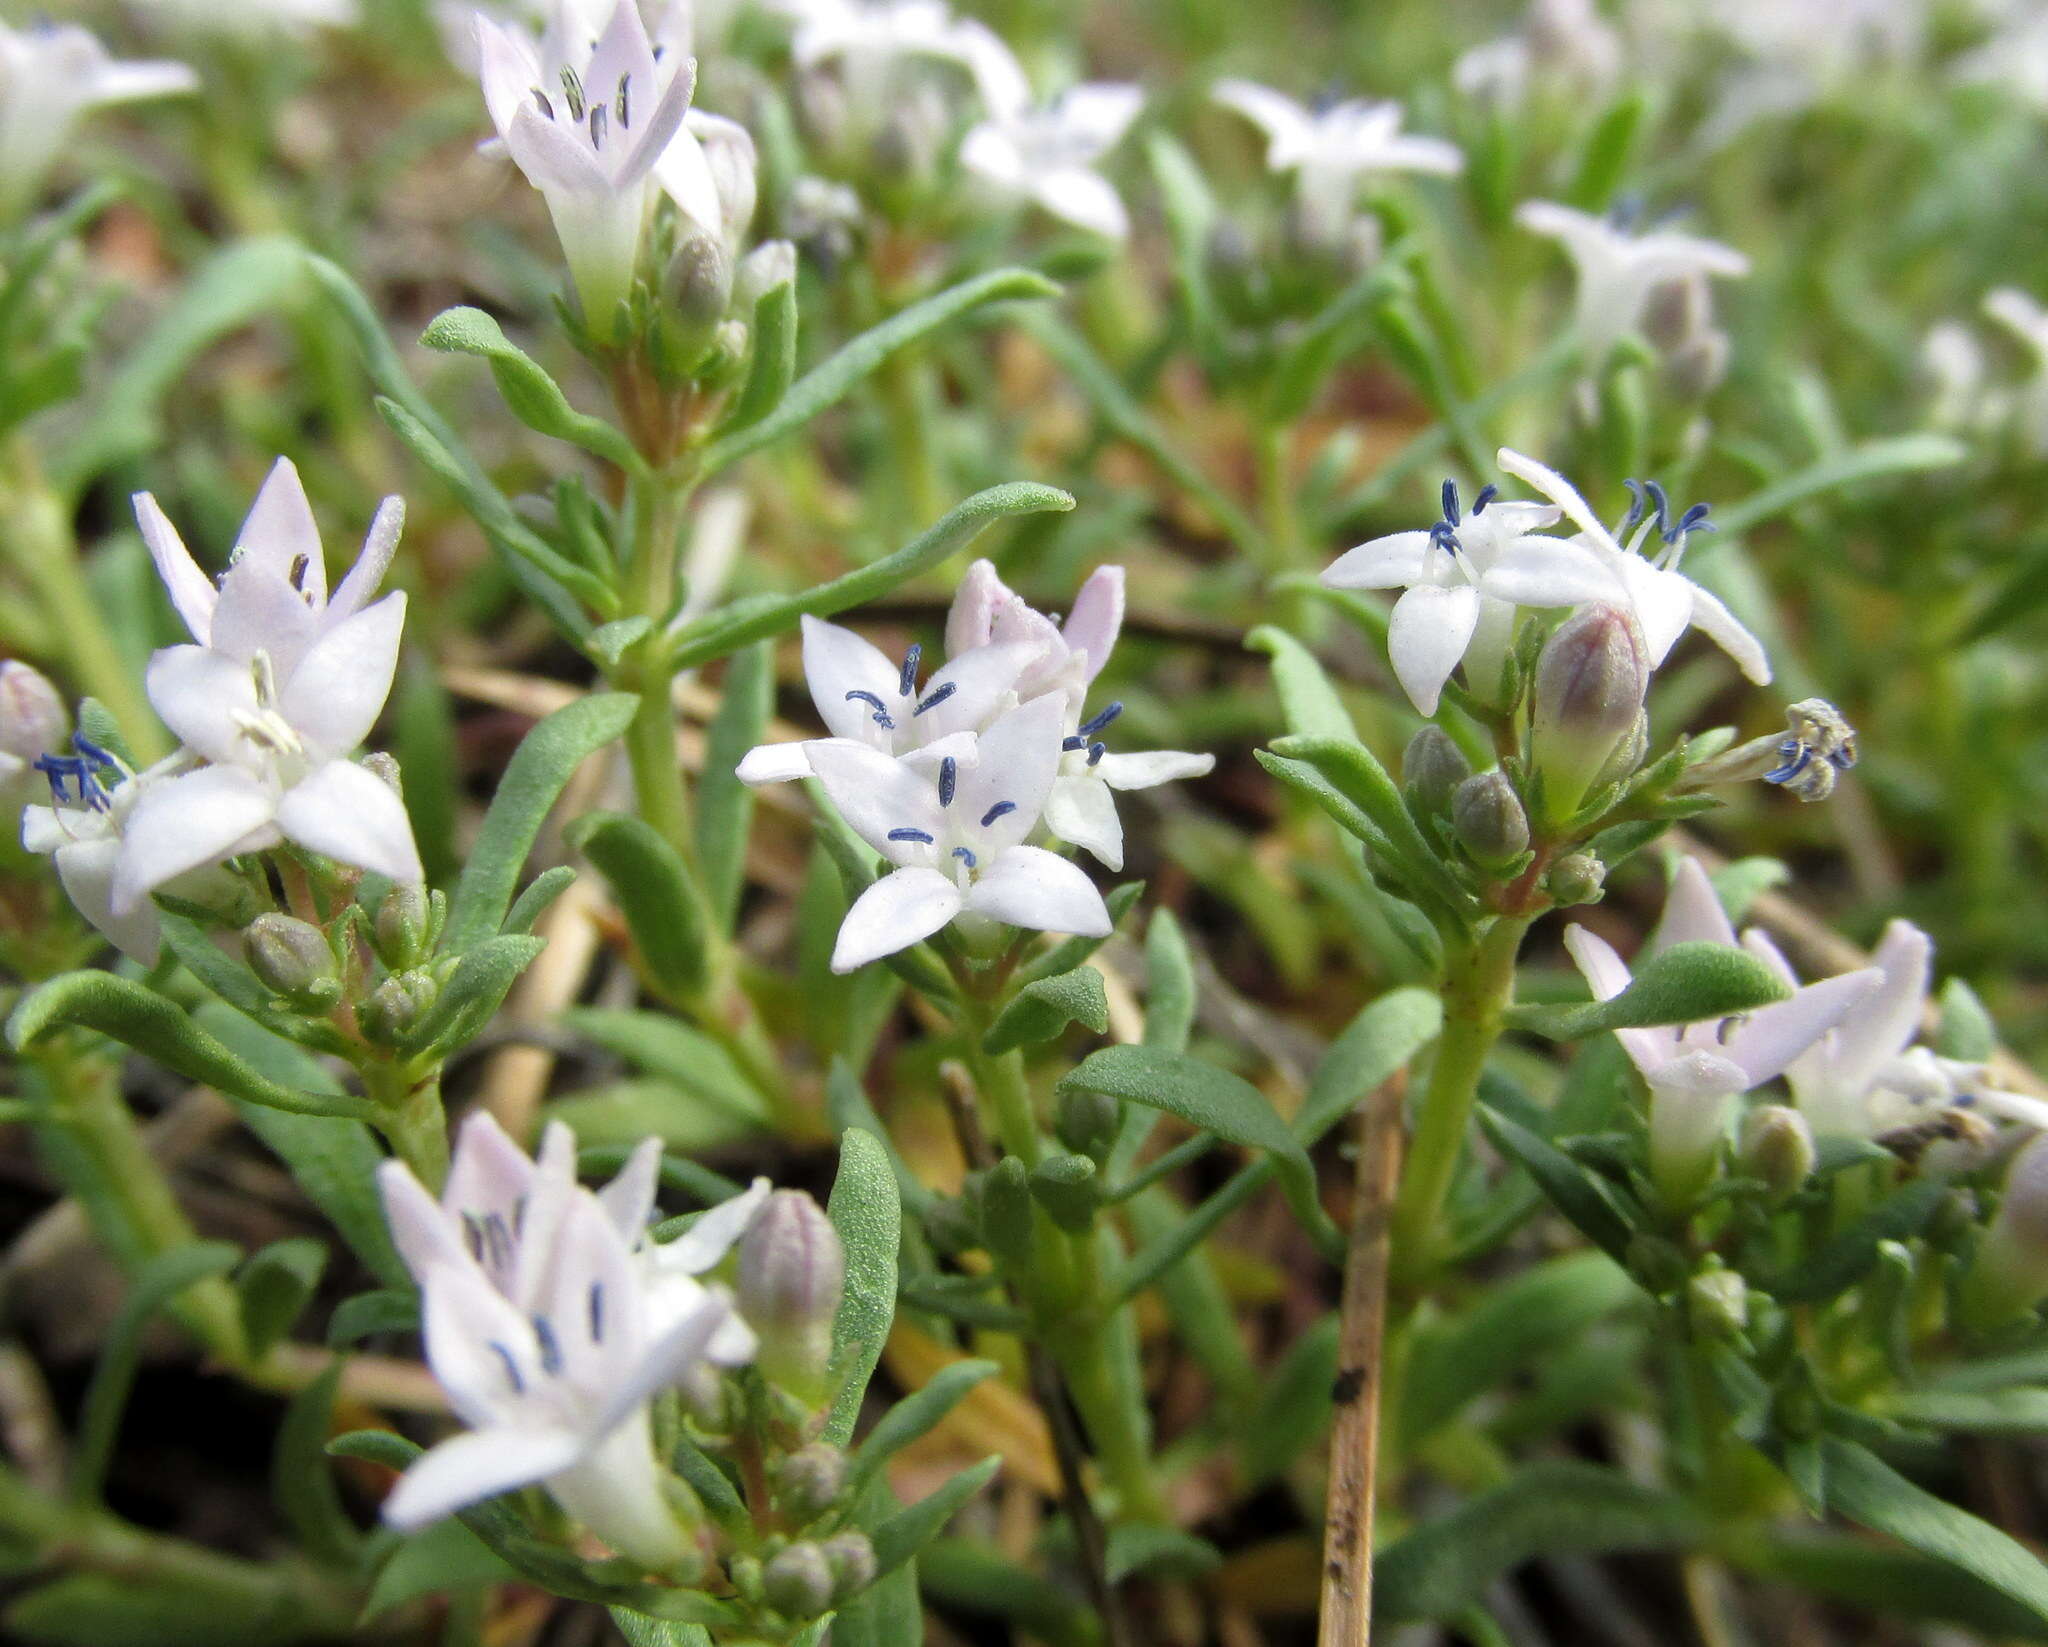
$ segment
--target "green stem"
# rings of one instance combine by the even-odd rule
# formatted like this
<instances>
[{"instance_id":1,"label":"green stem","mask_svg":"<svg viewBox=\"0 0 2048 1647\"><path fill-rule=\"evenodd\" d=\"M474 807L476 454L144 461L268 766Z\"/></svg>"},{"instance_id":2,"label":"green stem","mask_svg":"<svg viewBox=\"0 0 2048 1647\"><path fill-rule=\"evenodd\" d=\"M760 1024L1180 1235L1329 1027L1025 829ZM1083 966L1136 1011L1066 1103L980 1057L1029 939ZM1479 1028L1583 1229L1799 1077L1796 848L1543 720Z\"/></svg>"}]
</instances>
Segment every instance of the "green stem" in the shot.
<instances>
[{"instance_id":1,"label":"green stem","mask_svg":"<svg viewBox=\"0 0 2048 1647\"><path fill-rule=\"evenodd\" d=\"M976 1087L992 1116L995 1131L1006 1152L1018 1156L1028 1170L1043 1159L1044 1149L1020 1051L1014 1050L994 1057L984 1051L980 1041L990 1019L983 1019L971 1014L966 1044L967 1059Z\"/></svg>"},{"instance_id":2,"label":"green stem","mask_svg":"<svg viewBox=\"0 0 2048 1647\"><path fill-rule=\"evenodd\" d=\"M400 1159L406 1163L429 1190L438 1193L449 1168L449 1141L438 1068L421 1079L403 1064L380 1062L367 1065L363 1071L366 1094L379 1106L378 1126Z\"/></svg>"},{"instance_id":3,"label":"green stem","mask_svg":"<svg viewBox=\"0 0 2048 1647\"><path fill-rule=\"evenodd\" d=\"M1304 564L1304 548L1289 461L1289 429L1285 424L1262 422L1255 433L1255 456L1262 522L1270 557L1267 576L1277 576Z\"/></svg>"},{"instance_id":4,"label":"green stem","mask_svg":"<svg viewBox=\"0 0 2048 1647\"><path fill-rule=\"evenodd\" d=\"M944 499L932 444L931 387L929 372L915 350L905 349L892 354L883 363L877 374L888 418L901 487L900 502L919 529L936 521L944 511Z\"/></svg>"},{"instance_id":5,"label":"green stem","mask_svg":"<svg viewBox=\"0 0 2048 1647\"><path fill-rule=\"evenodd\" d=\"M1455 945L1448 954L1443 989L1444 1023L1428 1085L1424 1092L1398 1190L1392 1220L1393 1259L1401 1281L1412 1287L1442 1246L1441 1212L1464 1147L1481 1074L1513 998L1516 956L1531 916L1499 916L1477 941Z\"/></svg>"},{"instance_id":6,"label":"green stem","mask_svg":"<svg viewBox=\"0 0 2048 1647\"><path fill-rule=\"evenodd\" d=\"M1118 1371L1129 1359L1118 1354L1119 1321L1113 1316L1117 1289L1101 1262L1105 1232L1100 1230L1067 1239L1078 1306L1045 1333L1108 1483L1116 1492L1122 1517L1156 1523L1170 1519L1159 1487L1151 1451L1151 1421L1140 1382ZM1127 1330L1131 1318L1126 1314L1120 1324Z\"/></svg>"}]
</instances>

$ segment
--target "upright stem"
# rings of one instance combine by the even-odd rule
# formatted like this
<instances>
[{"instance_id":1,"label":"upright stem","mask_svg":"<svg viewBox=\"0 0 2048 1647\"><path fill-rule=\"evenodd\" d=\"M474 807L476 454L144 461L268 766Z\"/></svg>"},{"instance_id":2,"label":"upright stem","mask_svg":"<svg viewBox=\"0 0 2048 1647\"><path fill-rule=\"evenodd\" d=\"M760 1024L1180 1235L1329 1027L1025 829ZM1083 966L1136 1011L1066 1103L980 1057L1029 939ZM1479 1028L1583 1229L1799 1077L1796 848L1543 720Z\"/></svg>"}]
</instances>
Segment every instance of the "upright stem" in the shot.
<instances>
[{"instance_id":1,"label":"upright stem","mask_svg":"<svg viewBox=\"0 0 2048 1647\"><path fill-rule=\"evenodd\" d=\"M424 1079L414 1079L406 1066L379 1062L363 1069L366 1094L380 1105L378 1125L398 1155L429 1190L438 1193L449 1168L449 1143L438 1068Z\"/></svg>"},{"instance_id":2,"label":"upright stem","mask_svg":"<svg viewBox=\"0 0 2048 1647\"><path fill-rule=\"evenodd\" d=\"M1394 1208L1392 1229L1393 1259L1400 1279L1411 1286L1424 1274L1441 1242L1441 1213L1463 1149L1481 1074L1513 998L1516 955L1532 916L1502 915L1476 941L1455 946L1448 955L1443 991L1444 1024L1431 1074L1422 1100Z\"/></svg>"},{"instance_id":3,"label":"upright stem","mask_svg":"<svg viewBox=\"0 0 2048 1647\"><path fill-rule=\"evenodd\" d=\"M1255 449L1261 516L1272 559L1266 573L1271 577L1297 567L1304 555L1289 458L1289 429L1283 424L1262 421L1256 430Z\"/></svg>"}]
</instances>

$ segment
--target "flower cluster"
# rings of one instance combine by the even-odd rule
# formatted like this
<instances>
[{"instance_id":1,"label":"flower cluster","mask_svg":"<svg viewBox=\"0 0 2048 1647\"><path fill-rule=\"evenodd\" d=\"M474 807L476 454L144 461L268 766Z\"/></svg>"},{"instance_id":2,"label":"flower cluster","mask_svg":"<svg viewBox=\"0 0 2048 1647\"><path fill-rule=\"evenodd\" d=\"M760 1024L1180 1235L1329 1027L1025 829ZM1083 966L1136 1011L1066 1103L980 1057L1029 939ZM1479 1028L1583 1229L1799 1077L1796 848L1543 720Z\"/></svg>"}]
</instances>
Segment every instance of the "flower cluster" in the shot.
<instances>
[{"instance_id":1,"label":"flower cluster","mask_svg":"<svg viewBox=\"0 0 2048 1647\"><path fill-rule=\"evenodd\" d=\"M982 560L969 569L945 624L948 663L926 680L920 677L921 648L913 645L899 666L851 630L808 617L803 625L806 684L832 737L755 748L738 767L742 780L757 784L815 776L849 825L896 868L861 895L842 925L832 965L843 972L921 941L958 919L970 937L993 924L1096 936L1110 931L1108 910L1093 884L1074 862L1031 841L1037 832L1085 849L1112 870L1123 866L1123 837L1113 794L1207 773L1214 757L1177 752L1112 753L1102 736L1123 711L1119 701L1088 711L1088 691L1105 666L1123 623L1122 568L1100 568L1084 585L1063 625L1032 609Z\"/></svg>"},{"instance_id":2,"label":"flower cluster","mask_svg":"<svg viewBox=\"0 0 2048 1647\"><path fill-rule=\"evenodd\" d=\"M46 754L36 763L49 777L53 805L25 808L22 839L31 852L54 853L60 876L80 912L124 952L147 964L157 952L153 891L238 856L287 843L397 882L417 883L423 876L407 813L391 782L350 758L380 715L393 681L406 606L403 592L375 599L404 522L402 501L387 498L372 523L360 558L330 596L320 534L294 466L281 458L260 490L218 584L202 572L151 495L134 499L138 522L166 589L193 642L158 650L145 673L149 702L184 747L140 774L107 749L75 733L73 754Z\"/></svg>"}]
</instances>

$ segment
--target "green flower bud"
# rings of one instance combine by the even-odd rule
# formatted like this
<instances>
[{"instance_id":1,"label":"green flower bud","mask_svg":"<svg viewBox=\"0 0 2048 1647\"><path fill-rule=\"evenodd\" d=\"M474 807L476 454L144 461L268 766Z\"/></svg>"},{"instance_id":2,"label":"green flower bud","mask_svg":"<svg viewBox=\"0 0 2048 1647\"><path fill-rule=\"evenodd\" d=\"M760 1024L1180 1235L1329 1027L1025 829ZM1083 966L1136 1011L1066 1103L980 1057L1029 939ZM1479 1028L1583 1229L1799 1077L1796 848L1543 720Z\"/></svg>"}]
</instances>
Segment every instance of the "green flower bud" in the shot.
<instances>
[{"instance_id":1,"label":"green flower bud","mask_svg":"<svg viewBox=\"0 0 2048 1647\"><path fill-rule=\"evenodd\" d=\"M847 1531L824 1541L821 1547L834 1577L834 1603L844 1604L869 1587L876 1577L877 1561L872 1544L868 1537L856 1531Z\"/></svg>"},{"instance_id":2,"label":"green flower bud","mask_svg":"<svg viewBox=\"0 0 2048 1647\"><path fill-rule=\"evenodd\" d=\"M1772 1204L1783 1204L1805 1184L1816 1164L1816 1149L1810 1127L1802 1113L1788 1106L1772 1104L1756 1108L1745 1117L1740 1136L1739 1163L1742 1174L1767 1184Z\"/></svg>"},{"instance_id":3,"label":"green flower bud","mask_svg":"<svg viewBox=\"0 0 2048 1647\"><path fill-rule=\"evenodd\" d=\"M1094 1158L1106 1152L1117 1136L1122 1122L1123 1106L1121 1100L1107 1093L1071 1090L1061 1096L1055 1129L1061 1142L1071 1150Z\"/></svg>"},{"instance_id":4,"label":"green flower bud","mask_svg":"<svg viewBox=\"0 0 2048 1647\"><path fill-rule=\"evenodd\" d=\"M816 1618L832 1607L837 1587L832 1568L823 1549L816 1542L800 1541L789 1545L767 1562L761 1573L762 1593L769 1606L786 1617L798 1620Z\"/></svg>"},{"instance_id":5,"label":"green flower bud","mask_svg":"<svg viewBox=\"0 0 2048 1647\"><path fill-rule=\"evenodd\" d=\"M1552 633L1543 648L1536 667L1531 748L1533 766L1539 775L1546 822L1559 822L1576 812L1591 787L1638 728L1651 673L1640 629L1633 615L1611 605L1592 604L1578 610Z\"/></svg>"},{"instance_id":6,"label":"green flower bud","mask_svg":"<svg viewBox=\"0 0 2048 1647\"><path fill-rule=\"evenodd\" d=\"M416 884L394 884L378 906L372 925L373 939L379 958L391 969L398 971L418 965L423 958L428 926L429 898L424 888Z\"/></svg>"},{"instance_id":7,"label":"green flower bud","mask_svg":"<svg viewBox=\"0 0 2048 1647\"><path fill-rule=\"evenodd\" d=\"M844 1452L828 1443L815 1442L783 1457L774 1469L774 1482L778 1507L799 1527L818 1517L835 1504L846 1484L847 1462Z\"/></svg>"},{"instance_id":8,"label":"green flower bud","mask_svg":"<svg viewBox=\"0 0 2048 1647\"><path fill-rule=\"evenodd\" d=\"M399 1044L423 1016L438 995L438 987L431 975L419 968L388 977L358 1009L358 1024L364 1036L374 1044L392 1046Z\"/></svg>"},{"instance_id":9,"label":"green flower bud","mask_svg":"<svg viewBox=\"0 0 2048 1647\"><path fill-rule=\"evenodd\" d=\"M1473 775L1471 764L1457 744L1434 722L1421 727L1408 744L1402 759L1401 774L1404 791L1412 806L1420 813L1434 814L1448 811L1457 788Z\"/></svg>"},{"instance_id":10,"label":"green flower bud","mask_svg":"<svg viewBox=\"0 0 2048 1647\"><path fill-rule=\"evenodd\" d=\"M714 329L726 316L733 296L735 269L731 254L720 238L687 227L662 276L662 297L673 319L692 342L708 342Z\"/></svg>"},{"instance_id":11,"label":"green flower bud","mask_svg":"<svg viewBox=\"0 0 2048 1647\"><path fill-rule=\"evenodd\" d=\"M1476 864L1485 869L1502 872L1515 863L1529 848L1530 834L1528 817L1514 787L1505 774L1497 769L1473 776L1458 785L1451 799L1451 818L1457 839Z\"/></svg>"},{"instance_id":12,"label":"green flower bud","mask_svg":"<svg viewBox=\"0 0 2048 1647\"><path fill-rule=\"evenodd\" d=\"M1686 1307L1688 1319L1695 1333L1705 1340L1732 1338L1745 1331L1749 1322L1746 1284L1741 1275L1710 1261L1710 1265L1692 1277L1687 1286Z\"/></svg>"},{"instance_id":13,"label":"green flower bud","mask_svg":"<svg viewBox=\"0 0 2048 1647\"><path fill-rule=\"evenodd\" d=\"M243 932L244 953L250 967L264 985L300 1012L324 1013L337 1003L342 992L335 957L324 933L310 923L270 911L257 917Z\"/></svg>"},{"instance_id":14,"label":"green flower bud","mask_svg":"<svg viewBox=\"0 0 2048 1647\"><path fill-rule=\"evenodd\" d=\"M784 1189L771 1195L751 1222L740 1244L737 1268L737 1294L741 1314L760 1338L756 1362L765 1377L805 1402L817 1402L826 1395L833 1322L844 1291L846 1260L840 1237L817 1202L805 1192Z\"/></svg>"},{"instance_id":15,"label":"green flower bud","mask_svg":"<svg viewBox=\"0 0 2048 1647\"><path fill-rule=\"evenodd\" d=\"M1606 867L1597 856L1589 852L1567 854L1554 863L1544 880L1545 889L1558 905L1567 906L1595 903L1603 896Z\"/></svg>"},{"instance_id":16,"label":"green flower bud","mask_svg":"<svg viewBox=\"0 0 2048 1647\"><path fill-rule=\"evenodd\" d=\"M2015 1158L2007 1174L2002 1199L1965 1278L1962 1291L1962 1313L1966 1324L1980 1331L2000 1325L2033 1309L2048 1293L2048 1132L2036 1136Z\"/></svg>"}]
</instances>

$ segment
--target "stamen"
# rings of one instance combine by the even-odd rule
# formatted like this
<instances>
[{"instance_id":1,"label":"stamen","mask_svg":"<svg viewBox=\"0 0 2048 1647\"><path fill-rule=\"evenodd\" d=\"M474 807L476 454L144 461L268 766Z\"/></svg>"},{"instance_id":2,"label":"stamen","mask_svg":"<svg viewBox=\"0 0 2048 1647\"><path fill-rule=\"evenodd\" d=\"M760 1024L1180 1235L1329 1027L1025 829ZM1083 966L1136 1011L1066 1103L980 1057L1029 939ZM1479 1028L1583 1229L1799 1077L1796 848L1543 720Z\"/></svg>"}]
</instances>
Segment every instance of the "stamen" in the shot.
<instances>
[{"instance_id":1,"label":"stamen","mask_svg":"<svg viewBox=\"0 0 2048 1647\"><path fill-rule=\"evenodd\" d=\"M981 827L988 828L997 820L1017 810L1016 802L1005 800L996 803L990 807L980 820Z\"/></svg>"},{"instance_id":2,"label":"stamen","mask_svg":"<svg viewBox=\"0 0 2048 1647\"><path fill-rule=\"evenodd\" d=\"M1440 520L1431 527L1429 533L1432 548L1441 548L1454 555L1458 553L1461 547L1454 530L1449 522Z\"/></svg>"},{"instance_id":3,"label":"stamen","mask_svg":"<svg viewBox=\"0 0 2048 1647\"><path fill-rule=\"evenodd\" d=\"M948 682L919 702L913 711L913 716L920 715L942 703L954 695L957 690L957 683Z\"/></svg>"},{"instance_id":4,"label":"stamen","mask_svg":"<svg viewBox=\"0 0 2048 1647\"><path fill-rule=\"evenodd\" d=\"M874 709L873 722L886 730L895 730L895 724L881 698L876 694L863 690L856 689L846 692L846 700L865 702Z\"/></svg>"},{"instance_id":5,"label":"stamen","mask_svg":"<svg viewBox=\"0 0 2048 1647\"><path fill-rule=\"evenodd\" d=\"M1121 701L1113 701L1096 715L1081 724L1078 730L1083 737L1091 736L1105 728L1119 717L1124 710L1124 706Z\"/></svg>"},{"instance_id":6,"label":"stamen","mask_svg":"<svg viewBox=\"0 0 2048 1647\"><path fill-rule=\"evenodd\" d=\"M1084 749L1088 741L1086 737L1077 734L1064 739L1062 745L1064 751L1072 752Z\"/></svg>"},{"instance_id":7,"label":"stamen","mask_svg":"<svg viewBox=\"0 0 2048 1647\"><path fill-rule=\"evenodd\" d=\"M552 122L556 117L552 103L542 90L537 86L532 89L531 94L544 116Z\"/></svg>"},{"instance_id":8,"label":"stamen","mask_svg":"<svg viewBox=\"0 0 2048 1647\"><path fill-rule=\"evenodd\" d=\"M564 66L560 72L560 81L572 120L580 123L585 119L586 105L580 77L572 67Z\"/></svg>"},{"instance_id":9,"label":"stamen","mask_svg":"<svg viewBox=\"0 0 2048 1647\"><path fill-rule=\"evenodd\" d=\"M920 844L934 844L934 837L926 831L912 827L900 827L888 831L887 839L894 842L912 842Z\"/></svg>"},{"instance_id":10,"label":"stamen","mask_svg":"<svg viewBox=\"0 0 2048 1647\"><path fill-rule=\"evenodd\" d=\"M548 1319L544 1315L536 1314L531 1317L531 1322L539 1347L542 1371L549 1376L558 1376L562 1370L563 1360L559 1341Z\"/></svg>"},{"instance_id":11,"label":"stamen","mask_svg":"<svg viewBox=\"0 0 2048 1647\"><path fill-rule=\"evenodd\" d=\"M1447 477L1442 483L1441 494L1443 519L1455 527L1460 521L1458 489L1454 480Z\"/></svg>"},{"instance_id":12,"label":"stamen","mask_svg":"<svg viewBox=\"0 0 2048 1647\"><path fill-rule=\"evenodd\" d=\"M513 1257L514 1245L507 1223L501 1214L493 1212L483 1220L483 1234L490 1266L499 1269L509 1268Z\"/></svg>"},{"instance_id":13,"label":"stamen","mask_svg":"<svg viewBox=\"0 0 2048 1647\"><path fill-rule=\"evenodd\" d=\"M1087 764L1091 769L1099 763L1106 752L1106 744L1098 741L1090 745Z\"/></svg>"},{"instance_id":14,"label":"stamen","mask_svg":"<svg viewBox=\"0 0 2048 1647\"><path fill-rule=\"evenodd\" d=\"M974 869L977 864L976 855L968 848L964 846L953 848L953 856L965 864L968 869Z\"/></svg>"},{"instance_id":15,"label":"stamen","mask_svg":"<svg viewBox=\"0 0 2048 1647\"><path fill-rule=\"evenodd\" d=\"M921 643L912 643L906 653L901 667L899 680L900 694L905 697L911 697L915 692L919 665L921 658Z\"/></svg>"},{"instance_id":16,"label":"stamen","mask_svg":"<svg viewBox=\"0 0 2048 1647\"><path fill-rule=\"evenodd\" d=\"M1489 483L1482 488L1475 498L1469 512L1475 518L1481 515L1485 509L1500 493L1497 485Z\"/></svg>"},{"instance_id":17,"label":"stamen","mask_svg":"<svg viewBox=\"0 0 2048 1647\"><path fill-rule=\"evenodd\" d=\"M606 106L601 104L590 106L588 121L588 125L593 148L601 151L603 147L607 128L608 116Z\"/></svg>"},{"instance_id":18,"label":"stamen","mask_svg":"<svg viewBox=\"0 0 2048 1647\"><path fill-rule=\"evenodd\" d=\"M1624 536L1641 520L1647 508L1641 482L1626 478L1623 483L1631 498L1631 505L1616 534L1617 537Z\"/></svg>"},{"instance_id":19,"label":"stamen","mask_svg":"<svg viewBox=\"0 0 2048 1647\"><path fill-rule=\"evenodd\" d=\"M957 760L952 757L943 757L940 765L938 783L938 794L941 806L950 806L955 796L957 779Z\"/></svg>"},{"instance_id":20,"label":"stamen","mask_svg":"<svg viewBox=\"0 0 2048 1647\"><path fill-rule=\"evenodd\" d=\"M1711 506L1705 502L1697 502L1688 508L1676 524L1662 533L1663 539L1667 544L1677 542L1693 531L1718 531L1716 524L1707 519Z\"/></svg>"},{"instance_id":21,"label":"stamen","mask_svg":"<svg viewBox=\"0 0 2048 1647\"><path fill-rule=\"evenodd\" d=\"M497 1353L503 1364L514 1395L523 1395L525 1391L525 1383L516 1361L511 1352L503 1343L495 1340L489 1342L488 1347Z\"/></svg>"},{"instance_id":22,"label":"stamen","mask_svg":"<svg viewBox=\"0 0 2048 1647\"><path fill-rule=\"evenodd\" d=\"M304 578L309 567L310 559L308 555L302 553L294 557L288 573L288 581L294 589L304 592Z\"/></svg>"},{"instance_id":23,"label":"stamen","mask_svg":"<svg viewBox=\"0 0 2048 1647\"><path fill-rule=\"evenodd\" d=\"M593 1282L589 1291L588 1306L590 1335L593 1343L602 1343L604 1334L603 1293L602 1282Z\"/></svg>"},{"instance_id":24,"label":"stamen","mask_svg":"<svg viewBox=\"0 0 2048 1647\"><path fill-rule=\"evenodd\" d=\"M630 128L630 102L629 98L630 74L623 74L618 83L615 100L616 119L622 130Z\"/></svg>"},{"instance_id":25,"label":"stamen","mask_svg":"<svg viewBox=\"0 0 2048 1647\"><path fill-rule=\"evenodd\" d=\"M462 1215L465 1243L472 1257L480 1263L483 1259L483 1237L480 1223L473 1214L464 1211Z\"/></svg>"},{"instance_id":26,"label":"stamen","mask_svg":"<svg viewBox=\"0 0 2048 1647\"><path fill-rule=\"evenodd\" d=\"M1666 494L1660 483L1653 480L1643 482L1644 487L1654 502L1657 524L1660 534L1666 531L1670 516L1670 505Z\"/></svg>"}]
</instances>

